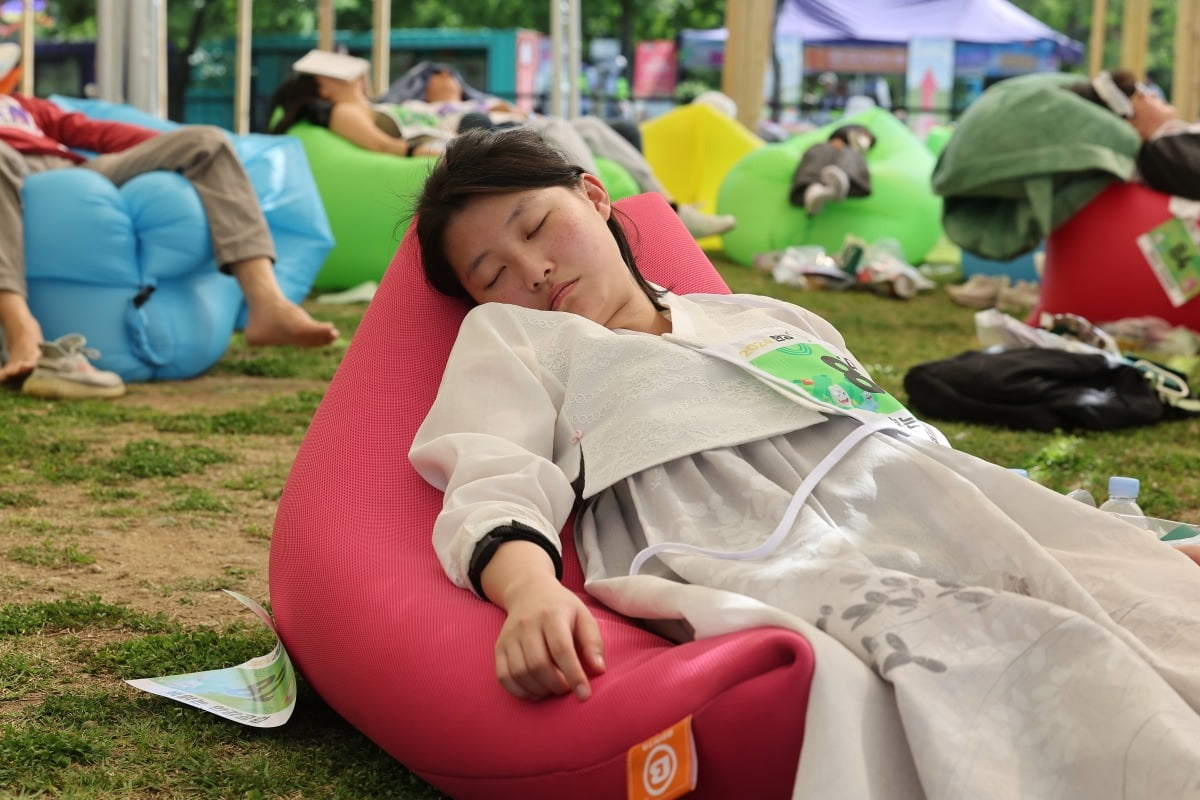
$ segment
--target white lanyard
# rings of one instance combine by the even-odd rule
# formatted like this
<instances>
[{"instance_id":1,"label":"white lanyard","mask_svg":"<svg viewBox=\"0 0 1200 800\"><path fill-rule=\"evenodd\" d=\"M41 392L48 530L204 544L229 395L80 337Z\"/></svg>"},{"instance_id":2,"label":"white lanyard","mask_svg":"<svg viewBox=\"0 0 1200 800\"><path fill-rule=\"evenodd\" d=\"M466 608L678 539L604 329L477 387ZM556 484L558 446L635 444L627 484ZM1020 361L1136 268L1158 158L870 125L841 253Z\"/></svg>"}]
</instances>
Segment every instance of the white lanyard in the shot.
<instances>
[{"instance_id":1,"label":"white lanyard","mask_svg":"<svg viewBox=\"0 0 1200 800\"><path fill-rule=\"evenodd\" d=\"M906 433L887 418L880 418L858 426L847 435L821 460L803 480L792 497L782 517L774 530L761 544L748 550L732 551L721 551L685 543L661 542L647 547L638 552L631 564L629 575L636 575L647 560L667 551L714 557L725 560L754 560L764 558L774 552L791 529L802 507L817 485L833 467L837 465L855 446L872 433L883 431Z\"/></svg>"}]
</instances>

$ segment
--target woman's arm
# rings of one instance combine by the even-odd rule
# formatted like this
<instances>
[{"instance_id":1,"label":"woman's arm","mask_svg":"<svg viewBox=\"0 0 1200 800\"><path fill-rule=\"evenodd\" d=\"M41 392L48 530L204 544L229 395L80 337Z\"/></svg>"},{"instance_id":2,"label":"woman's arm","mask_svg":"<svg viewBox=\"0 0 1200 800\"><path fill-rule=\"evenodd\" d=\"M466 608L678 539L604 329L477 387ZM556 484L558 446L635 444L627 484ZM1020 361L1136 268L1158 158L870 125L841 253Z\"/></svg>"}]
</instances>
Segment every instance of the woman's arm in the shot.
<instances>
[{"instance_id":1,"label":"woman's arm","mask_svg":"<svg viewBox=\"0 0 1200 800\"><path fill-rule=\"evenodd\" d=\"M554 441L562 388L543 374L534 349L518 319L500 306L476 308L464 321L449 360L437 398L415 438L409 458L419 473L446 494L434 530L434 546L450 579L463 588L473 588L506 611L508 617L496 641L496 673L503 687L517 697L529 699L573 691L581 700L591 695L586 674L603 672L602 646L596 621L581 600L557 580L558 533L576 500L569 479L553 461Z\"/></svg>"},{"instance_id":2,"label":"woman's arm","mask_svg":"<svg viewBox=\"0 0 1200 800\"><path fill-rule=\"evenodd\" d=\"M1160 136L1151 139L1142 144L1137 157L1137 167L1145 184L1158 191L1194 200L1200 200L1200 133L1188 131Z\"/></svg>"},{"instance_id":3,"label":"woman's arm","mask_svg":"<svg viewBox=\"0 0 1200 800\"><path fill-rule=\"evenodd\" d=\"M501 685L513 695L523 699L532 699L572 692L582 701L592 695L586 673L599 674L604 672L603 644L596 621L583 602L557 579L553 561L541 546L529 541L513 540L501 544L481 574L481 583L485 596L508 613L496 643L496 674Z\"/></svg>"},{"instance_id":4,"label":"woman's arm","mask_svg":"<svg viewBox=\"0 0 1200 800\"><path fill-rule=\"evenodd\" d=\"M342 102L334 105L331 113L329 125L330 130L358 146L372 151L403 156L409 155L409 149L405 140L389 136L377 127L374 120L374 112L366 107L351 103Z\"/></svg>"}]
</instances>

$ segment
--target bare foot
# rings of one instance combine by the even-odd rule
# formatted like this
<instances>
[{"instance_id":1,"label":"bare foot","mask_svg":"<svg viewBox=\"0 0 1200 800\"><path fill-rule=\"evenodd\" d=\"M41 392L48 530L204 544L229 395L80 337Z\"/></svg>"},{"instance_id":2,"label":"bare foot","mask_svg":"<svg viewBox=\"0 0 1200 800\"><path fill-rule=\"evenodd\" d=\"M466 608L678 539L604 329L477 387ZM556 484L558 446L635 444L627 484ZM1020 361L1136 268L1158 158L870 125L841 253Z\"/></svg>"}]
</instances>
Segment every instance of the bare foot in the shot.
<instances>
[{"instance_id":1,"label":"bare foot","mask_svg":"<svg viewBox=\"0 0 1200 800\"><path fill-rule=\"evenodd\" d=\"M334 324L316 321L301 307L285 299L258 304L249 310L244 332L247 343L252 346L292 345L302 347L318 347L330 344L340 336Z\"/></svg>"},{"instance_id":2,"label":"bare foot","mask_svg":"<svg viewBox=\"0 0 1200 800\"><path fill-rule=\"evenodd\" d=\"M16 330L6 331L6 344L8 352L8 361L0 369L0 381L5 381L28 374L36 367L40 353L39 343L42 339L41 329L36 324L31 328L21 328Z\"/></svg>"}]
</instances>

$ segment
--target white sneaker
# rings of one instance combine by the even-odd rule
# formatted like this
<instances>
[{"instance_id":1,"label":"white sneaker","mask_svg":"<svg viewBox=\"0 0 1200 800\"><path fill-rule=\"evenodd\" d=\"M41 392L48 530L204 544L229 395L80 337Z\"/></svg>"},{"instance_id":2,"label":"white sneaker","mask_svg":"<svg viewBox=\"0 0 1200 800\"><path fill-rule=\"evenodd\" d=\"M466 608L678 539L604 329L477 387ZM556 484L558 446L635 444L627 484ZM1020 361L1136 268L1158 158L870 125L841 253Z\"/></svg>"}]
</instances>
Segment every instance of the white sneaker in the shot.
<instances>
[{"instance_id":1,"label":"white sneaker","mask_svg":"<svg viewBox=\"0 0 1200 800\"><path fill-rule=\"evenodd\" d=\"M975 273L963 284L946 286L947 293L952 301L959 305L976 309L988 309L994 307L1002 290L1007 289L1010 284L1010 278L1006 275L989 275L981 273Z\"/></svg>"},{"instance_id":2,"label":"white sneaker","mask_svg":"<svg viewBox=\"0 0 1200 800\"><path fill-rule=\"evenodd\" d=\"M736 219L731 215L714 215L705 213L691 205L679 205L677 211L679 217L693 237L698 239L710 236L723 234L733 229L736 224Z\"/></svg>"},{"instance_id":3,"label":"white sneaker","mask_svg":"<svg viewBox=\"0 0 1200 800\"><path fill-rule=\"evenodd\" d=\"M1023 314L1030 311L1037 306L1040 295L1039 285L1035 282L1022 280L1018 280L1014 285L1002 287L998 293L995 306L998 310L1013 315Z\"/></svg>"},{"instance_id":4,"label":"white sneaker","mask_svg":"<svg viewBox=\"0 0 1200 800\"><path fill-rule=\"evenodd\" d=\"M95 349L85 347L87 341L81 334L66 334L53 342L40 342L41 353L37 365L22 386L22 393L37 397L57 399L111 398L125 394L125 386L119 375L110 371L97 370L88 360L100 357Z\"/></svg>"},{"instance_id":5,"label":"white sneaker","mask_svg":"<svg viewBox=\"0 0 1200 800\"><path fill-rule=\"evenodd\" d=\"M834 197L838 200L844 199L848 196L850 188L850 180L848 175L841 167L834 165L827 165L821 169L821 178L822 182L830 187L834 193Z\"/></svg>"},{"instance_id":6,"label":"white sneaker","mask_svg":"<svg viewBox=\"0 0 1200 800\"><path fill-rule=\"evenodd\" d=\"M821 212L826 202L835 198L835 191L829 186L824 183L811 183L805 188L803 200L805 209L809 216L816 216Z\"/></svg>"},{"instance_id":7,"label":"white sneaker","mask_svg":"<svg viewBox=\"0 0 1200 800\"><path fill-rule=\"evenodd\" d=\"M816 216L821 212L826 202L843 200L848 196L850 185L849 178L843 169L834 165L829 165L821 169L821 180L806 187L804 195L804 206L809 216Z\"/></svg>"}]
</instances>

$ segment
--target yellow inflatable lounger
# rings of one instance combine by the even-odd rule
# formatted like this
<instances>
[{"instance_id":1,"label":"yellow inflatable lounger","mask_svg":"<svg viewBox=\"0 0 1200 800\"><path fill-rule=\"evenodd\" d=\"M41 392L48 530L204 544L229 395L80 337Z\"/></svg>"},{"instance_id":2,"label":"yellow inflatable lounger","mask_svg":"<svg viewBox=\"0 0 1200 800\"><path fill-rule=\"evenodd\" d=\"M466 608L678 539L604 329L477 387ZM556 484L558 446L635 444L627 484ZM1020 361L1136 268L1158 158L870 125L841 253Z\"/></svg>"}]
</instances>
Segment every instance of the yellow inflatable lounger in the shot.
<instances>
[{"instance_id":1,"label":"yellow inflatable lounger","mask_svg":"<svg viewBox=\"0 0 1200 800\"><path fill-rule=\"evenodd\" d=\"M719 191L718 213L735 215L738 226L723 237L725 252L733 261L749 266L757 254L781 250L793 245L819 245L832 254L840 250L848 234L872 243L886 237L900 241L907 262L919 265L941 236L941 199L931 190L931 178L936 156L898 119L885 109L873 108L779 143L767 145L746 155L728 173ZM827 204L820 214L811 218L803 208L790 205L788 197L792 176L805 149L826 139L837 126L854 123L866 126L878 140L867 156L872 182L872 195Z\"/></svg>"},{"instance_id":2,"label":"yellow inflatable lounger","mask_svg":"<svg viewBox=\"0 0 1200 800\"><path fill-rule=\"evenodd\" d=\"M302 122L290 127L288 134L301 140L326 211L335 242L314 283L314 288L320 290L345 289L370 281L379 281L393 257L410 221L413 204L434 162L434 158L421 156L407 158L363 149L322 127ZM613 162L598 157L599 176L615 199L638 193L637 186L627 171Z\"/></svg>"},{"instance_id":3,"label":"yellow inflatable lounger","mask_svg":"<svg viewBox=\"0 0 1200 800\"><path fill-rule=\"evenodd\" d=\"M740 123L705 104L690 104L678 107L640 126L646 159L675 201L680 204L696 204L704 213L715 213L720 186L730 169L747 154L763 146L765 142ZM700 240L700 245L707 250L721 247L720 236Z\"/></svg>"}]
</instances>

